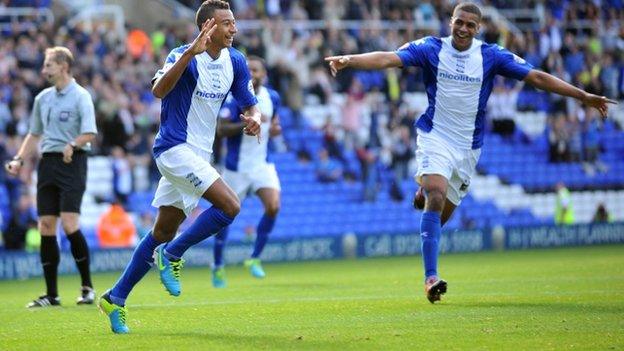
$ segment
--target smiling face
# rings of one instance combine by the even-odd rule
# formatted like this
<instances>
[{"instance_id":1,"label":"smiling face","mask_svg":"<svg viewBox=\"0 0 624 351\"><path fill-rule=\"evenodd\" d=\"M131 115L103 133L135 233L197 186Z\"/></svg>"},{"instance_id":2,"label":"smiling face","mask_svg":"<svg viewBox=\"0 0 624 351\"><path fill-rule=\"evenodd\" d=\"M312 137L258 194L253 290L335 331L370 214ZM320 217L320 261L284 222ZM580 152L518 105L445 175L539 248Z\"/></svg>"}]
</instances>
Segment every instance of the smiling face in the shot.
<instances>
[{"instance_id":1,"label":"smiling face","mask_svg":"<svg viewBox=\"0 0 624 351\"><path fill-rule=\"evenodd\" d=\"M473 38L478 34L480 27L480 17L476 14L458 9L454 13L450 23L452 36L452 41L453 45L457 50L462 51L469 49L472 44Z\"/></svg>"},{"instance_id":2,"label":"smiling face","mask_svg":"<svg viewBox=\"0 0 624 351\"><path fill-rule=\"evenodd\" d=\"M227 47L231 47L233 43L234 36L237 32L236 23L232 11L228 9L218 9L214 11L213 17L217 26L214 32L211 37L213 43L223 48Z\"/></svg>"}]
</instances>

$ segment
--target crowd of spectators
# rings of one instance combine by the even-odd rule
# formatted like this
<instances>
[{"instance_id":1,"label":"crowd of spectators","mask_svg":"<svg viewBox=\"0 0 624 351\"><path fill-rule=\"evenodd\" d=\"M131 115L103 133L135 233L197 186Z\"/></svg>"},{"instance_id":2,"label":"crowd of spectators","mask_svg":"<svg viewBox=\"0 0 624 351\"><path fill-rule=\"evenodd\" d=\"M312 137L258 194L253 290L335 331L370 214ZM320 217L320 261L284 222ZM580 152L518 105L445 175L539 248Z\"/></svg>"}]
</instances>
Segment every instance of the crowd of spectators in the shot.
<instances>
[{"instance_id":1,"label":"crowd of spectators","mask_svg":"<svg viewBox=\"0 0 624 351\"><path fill-rule=\"evenodd\" d=\"M292 128L310 128L303 111L306 104L332 105L339 101L338 113L327 118L328 122L320 126L325 134L324 150L308 150L318 165L324 181L359 178L366 186L364 198L373 201L381 180L380 171L392 169L391 186L398 200L403 196L395 186L411 174L416 133L411 124L420 112L404 103L401 98L404 93L424 91L420 70L411 68L400 71L364 72L346 70L335 79L329 76L322 58L329 55L396 49L406 42L428 35L449 35L449 21L454 1L444 0L423 1L399 0L311 0L301 1L267 0L261 1L231 0L237 20L263 20L260 30L240 30L234 45L246 53L265 57L268 67L269 84L280 92L284 104L292 113ZM117 182L114 192L123 203L133 188L130 169L137 166L147 168L153 185L159 176L150 155L151 145L159 124L160 101L149 92L151 78L172 48L191 41L196 33L196 26L191 22L161 25L152 34L128 25L126 38L118 38L111 23L95 21L93 26L67 26L65 17L51 25L41 23L25 32L17 30L4 33L0 45L0 158L3 162L14 155L28 129L29 114L34 96L47 85L40 73L45 48L55 45L67 46L77 58L73 73L79 83L89 90L95 103L99 133L95 154L113 155ZM503 45L539 68L563 78L588 91L618 99L624 98L624 13L621 0L604 0L577 4L573 1L520 1L515 5L510 2L483 1L495 6L535 7L544 24L524 33L513 33L503 24L484 19L481 38L487 42ZM552 161L585 161L599 171L601 166L597 161L599 121L594 115L568 99L550 96L544 106L526 104L523 109L545 109L552 116L547 132L552 138ZM501 106L518 99L519 90L532 92L530 87L516 87L501 79L495 90ZM17 199L32 183L26 166L24 174L19 180L9 179L0 171L0 182L5 183L13 198ZM286 20L325 20L326 27L290 26ZM400 29L385 29L382 20L406 24ZM360 27L342 27L340 20L359 20ZM354 170L347 154L356 154L360 169ZM508 133L509 124L496 122L493 129ZM499 109L500 120L510 120L509 110ZM179 1L195 8L199 0ZM14 2L4 0L2 6L10 6ZM582 19L583 26L576 25L574 19ZM335 99L338 92L345 98Z\"/></svg>"}]
</instances>

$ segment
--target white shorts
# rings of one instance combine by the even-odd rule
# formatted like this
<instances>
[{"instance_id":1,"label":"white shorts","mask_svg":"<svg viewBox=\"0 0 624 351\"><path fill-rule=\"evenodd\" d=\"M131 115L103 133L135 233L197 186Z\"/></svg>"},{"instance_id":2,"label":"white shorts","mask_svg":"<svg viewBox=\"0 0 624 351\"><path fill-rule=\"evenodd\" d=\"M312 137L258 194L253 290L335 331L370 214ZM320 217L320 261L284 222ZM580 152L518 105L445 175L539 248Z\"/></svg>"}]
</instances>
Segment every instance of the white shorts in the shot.
<instances>
[{"instance_id":1,"label":"white shorts","mask_svg":"<svg viewBox=\"0 0 624 351\"><path fill-rule=\"evenodd\" d=\"M188 217L197 205L202 196L209 187L220 177L218 173L209 162L209 155L187 144L180 144L160 154L155 160L158 168L162 176L159 182L152 205L157 208L161 206L173 206L182 210Z\"/></svg>"},{"instance_id":2,"label":"white shorts","mask_svg":"<svg viewBox=\"0 0 624 351\"><path fill-rule=\"evenodd\" d=\"M274 164L266 163L249 172L233 171L226 169L223 170L222 178L234 191L242 202L249 190L256 192L262 188L268 188L280 191L281 189L280 182Z\"/></svg>"},{"instance_id":3,"label":"white shorts","mask_svg":"<svg viewBox=\"0 0 624 351\"><path fill-rule=\"evenodd\" d=\"M414 179L420 184L422 175L435 174L441 175L448 180L447 200L458 206L468 192L471 179L474 174L481 150L463 150L455 147L446 142L439 136L419 131L417 142L416 158L417 164L417 172Z\"/></svg>"}]
</instances>

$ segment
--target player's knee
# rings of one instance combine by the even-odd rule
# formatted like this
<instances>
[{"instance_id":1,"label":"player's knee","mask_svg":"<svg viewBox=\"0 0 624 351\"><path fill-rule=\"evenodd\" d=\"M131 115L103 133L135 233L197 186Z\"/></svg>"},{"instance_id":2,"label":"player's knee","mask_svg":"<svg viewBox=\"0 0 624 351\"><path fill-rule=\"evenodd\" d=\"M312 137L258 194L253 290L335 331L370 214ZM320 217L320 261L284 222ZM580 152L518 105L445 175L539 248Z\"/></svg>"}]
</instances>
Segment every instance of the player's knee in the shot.
<instances>
[{"instance_id":1,"label":"player's knee","mask_svg":"<svg viewBox=\"0 0 624 351\"><path fill-rule=\"evenodd\" d=\"M79 228L78 222L74 220L62 219L61 220L61 224L64 231L67 235L75 233Z\"/></svg>"},{"instance_id":2,"label":"player's knee","mask_svg":"<svg viewBox=\"0 0 624 351\"><path fill-rule=\"evenodd\" d=\"M152 234L157 241L160 242L168 242L170 241L174 238L176 233L176 229L167 227L155 226L152 232Z\"/></svg>"},{"instance_id":3,"label":"player's knee","mask_svg":"<svg viewBox=\"0 0 624 351\"><path fill-rule=\"evenodd\" d=\"M222 208L221 209L225 215L233 218L237 216L240 211L240 203L238 199L237 198L233 198L228 201L224 203Z\"/></svg>"},{"instance_id":4,"label":"player's knee","mask_svg":"<svg viewBox=\"0 0 624 351\"><path fill-rule=\"evenodd\" d=\"M425 209L431 211L436 211L441 212L444 207L446 199L444 192L438 189L427 190L427 193L425 203Z\"/></svg>"},{"instance_id":5,"label":"player's knee","mask_svg":"<svg viewBox=\"0 0 624 351\"><path fill-rule=\"evenodd\" d=\"M40 233L44 234L54 234L56 227L55 223L56 224L54 220L46 219L40 219L39 222L39 229Z\"/></svg>"},{"instance_id":6,"label":"player's knee","mask_svg":"<svg viewBox=\"0 0 624 351\"><path fill-rule=\"evenodd\" d=\"M266 206L265 213L268 217L275 218L279 212L280 208L280 207L279 203L272 203Z\"/></svg>"},{"instance_id":7,"label":"player's knee","mask_svg":"<svg viewBox=\"0 0 624 351\"><path fill-rule=\"evenodd\" d=\"M70 223L68 224L62 223L62 226L64 231L66 235L72 234L78 231L79 227L77 223Z\"/></svg>"}]
</instances>

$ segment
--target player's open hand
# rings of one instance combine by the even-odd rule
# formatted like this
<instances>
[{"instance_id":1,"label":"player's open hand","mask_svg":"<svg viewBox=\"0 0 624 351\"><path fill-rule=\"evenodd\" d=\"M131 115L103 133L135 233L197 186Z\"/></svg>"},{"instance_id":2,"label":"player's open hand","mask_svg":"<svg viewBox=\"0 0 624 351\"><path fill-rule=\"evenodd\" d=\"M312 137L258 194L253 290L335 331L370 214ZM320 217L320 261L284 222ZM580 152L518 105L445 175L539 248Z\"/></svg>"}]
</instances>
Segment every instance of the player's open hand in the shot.
<instances>
[{"instance_id":1,"label":"player's open hand","mask_svg":"<svg viewBox=\"0 0 624 351\"><path fill-rule=\"evenodd\" d=\"M351 58L348 56L330 56L332 57L327 57L326 56L325 61L329 63L330 70L333 77L334 76L335 77L338 71L347 67Z\"/></svg>"},{"instance_id":2,"label":"player's open hand","mask_svg":"<svg viewBox=\"0 0 624 351\"><path fill-rule=\"evenodd\" d=\"M217 26L215 22L214 18L210 18L210 19L203 23L202 27L200 32L193 42L189 48L190 52L194 55L200 54L208 49L208 46L211 42L211 36L214 32Z\"/></svg>"},{"instance_id":3,"label":"player's open hand","mask_svg":"<svg viewBox=\"0 0 624 351\"><path fill-rule=\"evenodd\" d=\"M258 142L260 142L261 120L259 114L255 114L249 115L241 114L240 117L244 125L243 132L247 135L254 136L258 136Z\"/></svg>"},{"instance_id":4,"label":"player's open hand","mask_svg":"<svg viewBox=\"0 0 624 351\"><path fill-rule=\"evenodd\" d=\"M617 104L617 102L613 100L609 99L605 97L592 94L587 94L583 100L583 103L586 105L597 109L600 113L603 118L606 118L608 114L608 104Z\"/></svg>"}]
</instances>

